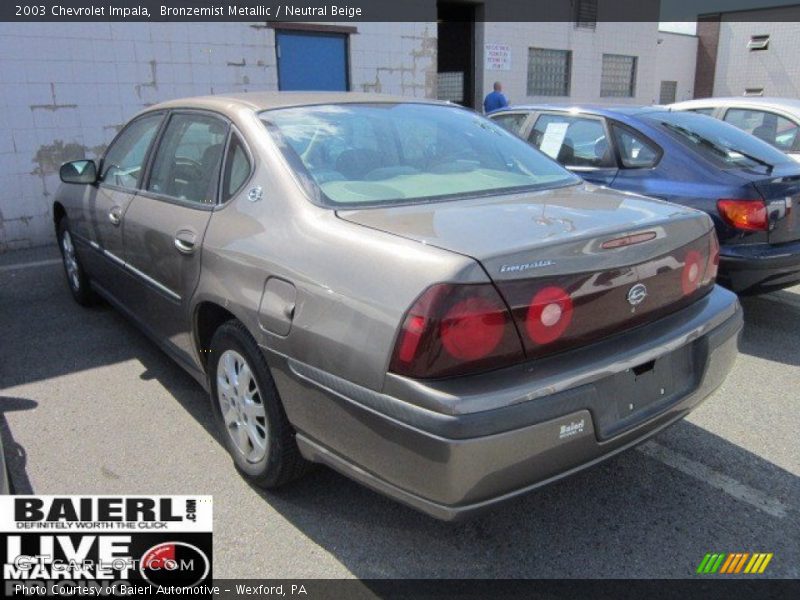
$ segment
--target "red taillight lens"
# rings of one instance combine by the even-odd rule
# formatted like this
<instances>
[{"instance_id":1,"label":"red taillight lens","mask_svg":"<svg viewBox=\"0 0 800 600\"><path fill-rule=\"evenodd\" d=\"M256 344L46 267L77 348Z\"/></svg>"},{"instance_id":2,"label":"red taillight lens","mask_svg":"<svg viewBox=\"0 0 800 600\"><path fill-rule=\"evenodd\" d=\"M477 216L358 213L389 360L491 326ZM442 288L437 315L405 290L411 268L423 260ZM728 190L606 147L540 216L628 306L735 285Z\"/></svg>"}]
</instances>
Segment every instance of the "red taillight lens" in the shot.
<instances>
[{"instance_id":1,"label":"red taillight lens","mask_svg":"<svg viewBox=\"0 0 800 600\"><path fill-rule=\"evenodd\" d=\"M503 332L506 324L505 307L482 297L473 297L461 301L450 309L444 317L440 325L440 335L442 344L447 352L456 359L467 361L478 360L486 357L496 348L503 336Z\"/></svg>"},{"instance_id":2,"label":"red taillight lens","mask_svg":"<svg viewBox=\"0 0 800 600\"><path fill-rule=\"evenodd\" d=\"M525 322L526 330L531 339L538 344L545 344L553 342L562 336L568 327L572 319L573 305L570 295L562 288L555 286L547 286L536 293L531 300Z\"/></svg>"},{"instance_id":3,"label":"red taillight lens","mask_svg":"<svg viewBox=\"0 0 800 600\"><path fill-rule=\"evenodd\" d=\"M437 284L428 289L417 299L407 314L397 340L390 368L393 372L417 378L430 378L469 373L504 366L523 359L524 355L516 329L505 304L492 284Z\"/></svg>"},{"instance_id":4,"label":"red taillight lens","mask_svg":"<svg viewBox=\"0 0 800 600\"><path fill-rule=\"evenodd\" d=\"M684 266L682 272L681 283L684 296L691 294L698 289L706 268L706 263L699 251L691 250L686 253L684 261Z\"/></svg>"},{"instance_id":5,"label":"red taillight lens","mask_svg":"<svg viewBox=\"0 0 800 600\"><path fill-rule=\"evenodd\" d=\"M763 200L748 200L720 199L717 203L718 211L725 221L731 226L738 229L755 231L760 230L766 231L768 227L767 210Z\"/></svg>"},{"instance_id":6,"label":"red taillight lens","mask_svg":"<svg viewBox=\"0 0 800 600\"><path fill-rule=\"evenodd\" d=\"M702 283L704 286L714 283L717 277L720 258L720 245L716 233L712 230L709 236L709 250L708 261Z\"/></svg>"}]
</instances>

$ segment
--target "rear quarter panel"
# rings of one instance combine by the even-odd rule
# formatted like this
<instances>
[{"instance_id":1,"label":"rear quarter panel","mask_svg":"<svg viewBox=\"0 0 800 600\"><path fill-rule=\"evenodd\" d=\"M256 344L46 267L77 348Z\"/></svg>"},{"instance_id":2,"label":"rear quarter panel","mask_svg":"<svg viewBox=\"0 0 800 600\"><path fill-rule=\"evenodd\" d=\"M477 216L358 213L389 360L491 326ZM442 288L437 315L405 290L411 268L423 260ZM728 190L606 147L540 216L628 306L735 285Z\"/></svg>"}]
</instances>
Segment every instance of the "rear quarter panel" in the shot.
<instances>
[{"instance_id":1,"label":"rear quarter panel","mask_svg":"<svg viewBox=\"0 0 800 600\"><path fill-rule=\"evenodd\" d=\"M204 239L201 278L192 305L210 301L224 307L241 320L263 348L285 355L372 389L381 390L399 324L415 298L429 285L442 281L476 282L489 280L479 265L471 258L340 220L332 210L315 206L304 196L284 160L255 115L242 115L237 124L246 136L256 163L255 174L235 199L213 213ZM267 278L278 277L293 284L297 291L294 317L288 335L276 335L259 325L258 311ZM255 203L247 199L247 191L257 184L263 188L263 198Z\"/></svg>"}]
</instances>

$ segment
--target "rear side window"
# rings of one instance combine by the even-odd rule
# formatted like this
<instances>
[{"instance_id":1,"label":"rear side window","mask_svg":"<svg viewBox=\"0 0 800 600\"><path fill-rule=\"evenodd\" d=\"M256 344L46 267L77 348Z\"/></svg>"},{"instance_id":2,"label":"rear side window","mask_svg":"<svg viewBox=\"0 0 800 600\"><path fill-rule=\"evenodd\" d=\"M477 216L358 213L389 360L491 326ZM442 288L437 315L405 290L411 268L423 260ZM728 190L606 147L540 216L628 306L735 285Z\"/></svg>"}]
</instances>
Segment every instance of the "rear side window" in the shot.
<instances>
[{"instance_id":1,"label":"rear side window","mask_svg":"<svg viewBox=\"0 0 800 600\"><path fill-rule=\"evenodd\" d=\"M528 115L524 113L505 113L494 116L490 116L491 120L492 120L507 130L515 134L519 134Z\"/></svg>"},{"instance_id":2,"label":"rear side window","mask_svg":"<svg viewBox=\"0 0 800 600\"><path fill-rule=\"evenodd\" d=\"M733 108L728 110L725 115L724 120L779 149L786 152L798 149L798 133L800 129L797 124L783 117L771 112L758 110Z\"/></svg>"},{"instance_id":3,"label":"rear side window","mask_svg":"<svg viewBox=\"0 0 800 600\"><path fill-rule=\"evenodd\" d=\"M146 154L163 118L163 114L154 114L142 117L134 121L117 137L108 150L103 160L101 179L107 184L129 189L136 189L142 170Z\"/></svg>"},{"instance_id":4,"label":"rear side window","mask_svg":"<svg viewBox=\"0 0 800 600\"><path fill-rule=\"evenodd\" d=\"M606 167L615 166L613 156L603 122L599 119L566 115L544 114L539 117L529 136L529 141L544 153L554 158L561 164L571 167Z\"/></svg>"},{"instance_id":5,"label":"rear side window","mask_svg":"<svg viewBox=\"0 0 800 600\"><path fill-rule=\"evenodd\" d=\"M237 134L232 135L225 161L223 181L223 201L227 201L237 193L244 184L251 172L251 163L242 141Z\"/></svg>"},{"instance_id":6,"label":"rear side window","mask_svg":"<svg viewBox=\"0 0 800 600\"><path fill-rule=\"evenodd\" d=\"M176 114L171 117L157 151L154 161L147 189L152 192L199 204L212 204L216 202L216 193L219 171L227 130L227 123L217 118L208 115L194 114Z\"/></svg>"},{"instance_id":7,"label":"rear side window","mask_svg":"<svg viewBox=\"0 0 800 600\"><path fill-rule=\"evenodd\" d=\"M659 159L661 153L659 148L642 136L625 127L613 124L612 129L614 137L619 153L622 164L625 168L647 168L655 166Z\"/></svg>"}]
</instances>

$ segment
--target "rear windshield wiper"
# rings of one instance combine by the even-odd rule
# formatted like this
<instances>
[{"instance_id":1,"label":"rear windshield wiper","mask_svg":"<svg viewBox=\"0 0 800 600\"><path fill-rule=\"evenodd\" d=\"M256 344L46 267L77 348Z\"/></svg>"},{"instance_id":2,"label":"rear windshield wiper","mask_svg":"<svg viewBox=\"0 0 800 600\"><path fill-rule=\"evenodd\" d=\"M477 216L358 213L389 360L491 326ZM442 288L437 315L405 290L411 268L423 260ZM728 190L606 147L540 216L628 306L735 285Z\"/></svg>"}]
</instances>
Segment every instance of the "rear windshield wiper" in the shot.
<instances>
[{"instance_id":1,"label":"rear windshield wiper","mask_svg":"<svg viewBox=\"0 0 800 600\"><path fill-rule=\"evenodd\" d=\"M733 153L744 157L749 160L765 167L769 176L774 169L774 165L764 160L743 151L733 148L725 148L718 145L693 131L687 129L683 127L662 121L662 125L687 137L695 140L700 144L705 146L717 153L727 158Z\"/></svg>"}]
</instances>

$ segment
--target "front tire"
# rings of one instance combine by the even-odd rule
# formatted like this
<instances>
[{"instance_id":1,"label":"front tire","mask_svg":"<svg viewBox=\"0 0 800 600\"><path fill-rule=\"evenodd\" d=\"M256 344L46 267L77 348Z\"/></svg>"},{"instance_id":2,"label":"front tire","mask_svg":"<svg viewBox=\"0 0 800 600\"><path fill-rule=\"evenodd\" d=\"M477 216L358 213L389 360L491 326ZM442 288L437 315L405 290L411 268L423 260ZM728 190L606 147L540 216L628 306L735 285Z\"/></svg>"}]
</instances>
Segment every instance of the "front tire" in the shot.
<instances>
[{"instance_id":1,"label":"front tire","mask_svg":"<svg viewBox=\"0 0 800 600\"><path fill-rule=\"evenodd\" d=\"M212 410L228 451L231 455L237 468L247 480L262 488L268 489L280 487L305 473L309 464L301 456L294 437L294 432L287 418L263 354L250 334L239 321L231 320L220 326L212 338L208 363L208 374Z\"/></svg>"},{"instance_id":2,"label":"front tire","mask_svg":"<svg viewBox=\"0 0 800 600\"><path fill-rule=\"evenodd\" d=\"M67 283L71 293L76 302L83 306L89 306L95 303L96 297L90 285L90 281L81 264L76 251L73 237L70 231L68 218L65 216L59 221L57 231L57 238L67 279Z\"/></svg>"}]
</instances>

